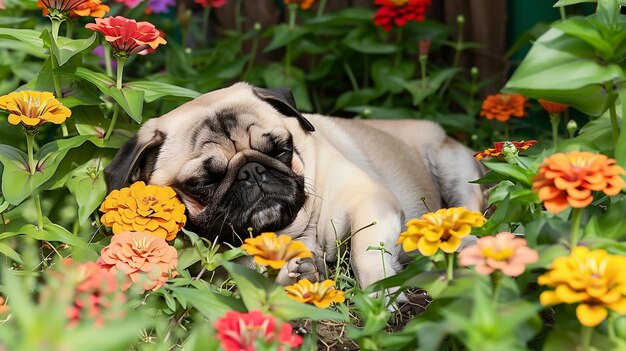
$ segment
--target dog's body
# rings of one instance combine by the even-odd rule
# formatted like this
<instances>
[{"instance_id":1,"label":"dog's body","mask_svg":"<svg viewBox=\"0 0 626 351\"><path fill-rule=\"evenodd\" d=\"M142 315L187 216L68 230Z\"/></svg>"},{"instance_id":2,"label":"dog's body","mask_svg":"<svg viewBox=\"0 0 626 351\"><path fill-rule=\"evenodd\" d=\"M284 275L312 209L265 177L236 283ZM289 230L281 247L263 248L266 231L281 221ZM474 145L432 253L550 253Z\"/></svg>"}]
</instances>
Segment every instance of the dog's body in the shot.
<instances>
[{"instance_id":1,"label":"dog's body","mask_svg":"<svg viewBox=\"0 0 626 351\"><path fill-rule=\"evenodd\" d=\"M260 89L241 83L204 95L159 118L147 121L135 139L123 147L106 171L109 188L120 188L140 179L155 184L172 186L186 204L191 224L200 235L234 242L237 234L245 238L245 229L252 226L256 232L269 230L287 234L304 243L317 257L332 261L337 257L337 242L358 231L351 239L351 263L359 285L363 287L399 271L400 249L396 242L406 218L413 218L442 207L462 206L474 210L483 210L484 200L480 187L467 182L478 178L481 172L469 149L447 137L440 127L429 121L351 120L299 114L286 92ZM287 284L294 275L311 273L295 259L279 274L279 281ZM385 273L377 251L367 251L368 246L379 246L382 241L393 255L385 255Z\"/></svg>"}]
</instances>

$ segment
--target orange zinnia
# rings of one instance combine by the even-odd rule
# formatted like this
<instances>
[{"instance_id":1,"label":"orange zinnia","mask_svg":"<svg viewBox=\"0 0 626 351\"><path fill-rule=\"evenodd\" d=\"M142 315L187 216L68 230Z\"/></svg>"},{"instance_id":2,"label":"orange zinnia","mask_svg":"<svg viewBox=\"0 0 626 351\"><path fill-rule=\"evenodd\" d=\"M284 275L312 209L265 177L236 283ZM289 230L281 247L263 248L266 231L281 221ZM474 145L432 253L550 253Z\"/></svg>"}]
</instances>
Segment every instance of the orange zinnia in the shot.
<instances>
[{"instance_id":1,"label":"orange zinnia","mask_svg":"<svg viewBox=\"0 0 626 351\"><path fill-rule=\"evenodd\" d=\"M527 105L526 103L528 99L519 94L496 94L494 95L490 95L484 100L480 114L490 120L496 119L496 120L504 122L508 120L512 116L521 118L527 115L525 108Z\"/></svg>"},{"instance_id":2,"label":"orange zinnia","mask_svg":"<svg viewBox=\"0 0 626 351\"><path fill-rule=\"evenodd\" d=\"M293 3L297 4L299 3L301 8L305 10L310 8L315 1L316 0L284 0L284 4L288 5Z\"/></svg>"},{"instance_id":3,"label":"orange zinnia","mask_svg":"<svg viewBox=\"0 0 626 351\"><path fill-rule=\"evenodd\" d=\"M549 101L545 100L538 100L539 104L550 114L558 114L562 113L567 110L569 106L564 104Z\"/></svg>"},{"instance_id":4,"label":"orange zinnia","mask_svg":"<svg viewBox=\"0 0 626 351\"><path fill-rule=\"evenodd\" d=\"M164 186L148 185L141 181L119 190L113 190L105 199L100 208L104 214L101 218L102 224L112 227L113 234L119 234L125 231L138 232L148 232L169 241L173 240L186 223L185 206L179 201L175 192L171 187Z\"/></svg>"},{"instance_id":5,"label":"orange zinnia","mask_svg":"<svg viewBox=\"0 0 626 351\"><path fill-rule=\"evenodd\" d=\"M589 205L593 200L593 191L600 191L609 196L618 194L624 187L626 183L621 176L626 175L626 171L620 166L615 165L616 161L604 155L587 152L570 152L568 153L558 153L545 158L536 176L532 187L538 194L540 200L544 202L545 209L553 213L557 213L563 211L569 206L576 208L583 208Z\"/></svg>"},{"instance_id":6,"label":"orange zinnia","mask_svg":"<svg viewBox=\"0 0 626 351\"><path fill-rule=\"evenodd\" d=\"M46 3L53 6L61 7L65 6L66 10L58 10L62 12L69 12L71 17L93 17L102 18L110 10L109 6L102 4L102 0L94 0L66 1L61 1L39 0L37 6L42 9L43 16L47 16L49 13L49 8L55 9L55 7L48 6Z\"/></svg>"}]
</instances>

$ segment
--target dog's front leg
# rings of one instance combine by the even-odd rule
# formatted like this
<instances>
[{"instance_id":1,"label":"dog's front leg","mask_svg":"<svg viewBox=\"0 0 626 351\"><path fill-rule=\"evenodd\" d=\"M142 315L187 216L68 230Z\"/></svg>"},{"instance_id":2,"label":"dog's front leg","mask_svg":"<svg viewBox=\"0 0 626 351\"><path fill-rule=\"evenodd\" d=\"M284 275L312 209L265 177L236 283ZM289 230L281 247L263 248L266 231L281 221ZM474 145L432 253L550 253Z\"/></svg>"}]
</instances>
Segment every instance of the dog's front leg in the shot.
<instances>
[{"instance_id":1,"label":"dog's front leg","mask_svg":"<svg viewBox=\"0 0 626 351\"><path fill-rule=\"evenodd\" d=\"M398 260L400 247L396 242L402 228L402 212L395 198L388 191L379 191L374 193L366 194L360 199L354 199L353 206L349 214L350 218L351 228L353 235L351 239L351 265L357 281L361 288L365 288L375 282L395 274L402 268ZM382 254L380 250L368 250L369 247L381 247L391 252Z\"/></svg>"}]
</instances>

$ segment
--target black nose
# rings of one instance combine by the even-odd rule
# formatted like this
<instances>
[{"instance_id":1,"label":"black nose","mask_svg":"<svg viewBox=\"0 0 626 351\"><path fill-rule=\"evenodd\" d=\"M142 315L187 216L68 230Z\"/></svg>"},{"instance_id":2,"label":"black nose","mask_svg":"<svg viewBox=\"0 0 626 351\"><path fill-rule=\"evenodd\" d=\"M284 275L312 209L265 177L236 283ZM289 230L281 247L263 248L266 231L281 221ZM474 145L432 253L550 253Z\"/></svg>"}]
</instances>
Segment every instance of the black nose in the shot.
<instances>
[{"instance_id":1,"label":"black nose","mask_svg":"<svg viewBox=\"0 0 626 351\"><path fill-rule=\"evenodd\" d=\"M243 166L239 169L237 177L238 181L245 181L253 183L255 181L259 183L265 180L266 168L262 164L255 162L248 162Z\"/></svg>"}]
</instances>

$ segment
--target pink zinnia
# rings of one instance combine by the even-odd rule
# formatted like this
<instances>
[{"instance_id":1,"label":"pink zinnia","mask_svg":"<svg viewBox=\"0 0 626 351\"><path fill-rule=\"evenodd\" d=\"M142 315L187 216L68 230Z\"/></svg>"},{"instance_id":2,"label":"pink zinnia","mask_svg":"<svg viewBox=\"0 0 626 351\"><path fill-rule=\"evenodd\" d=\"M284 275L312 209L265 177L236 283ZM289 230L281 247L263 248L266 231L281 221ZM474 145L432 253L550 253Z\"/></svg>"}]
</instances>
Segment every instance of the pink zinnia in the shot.
<instances>
[{"instance_id":1,"label":"pink zinnia","mask_svg":"<svg viewBox=\"0 0 626 351\"><path fill-rule=\"evenodd\" d=\"M114 274L104 270L94 262L79 263L68 257L60 261L56 269L49 271L49 279L55 279L58 283L74 286L73 303L66 312L70 326L75 326L84 321L93 321L96 326L122 318L124 311L120 308L126 299L120 290ZM54 284L47 284L39 298L45 300L54 296L53 289Z\"/></svg>"},{"instance_id":2,"label":"pink zinnia","mask_svg":"<svg viewBox=\"0 0 626 351\"><path fill-rule=\"evenodd\" d=\"M538 261L538 253L534 250L526 246L526 241L520 238L516 238L515 235L509 232L502 232L494 236L487 236L478 239L475 245L466 248L461 251L459 255L460 264L463 266L475 265L476 271L482 274L488 275L497 270L508 276L515 277L521 275L525 270L525 265Z\"/></svg>"},{"instance_id":3,"label":"pink zinnia","mask_svg":"<svg viewBox=\"0 0 626 351\"><path fill-rule=\"evenodd\" d=\"M161 44L166 44L166 41L160 35L160 33L153 24L144 21L140 22L120 16L110 17L100 19L95 19L96 23L90 23L86 25L86 28L100 32L113 48L117 56L126 56L139 53L148 48L155 49Z\"/></svg>"},{"instance_id":4,"label":"pink zinnia","mask_svg":"<svg viewBox=\"0 0 626 351\"><path fill-rule=\"evenodd\" d=\"M216 321L215 327L218 332L217 338L222 341L220 345L225 351L254 351L259 343L279 345L276 349L281 350L286 346L291 349L297 347L302 344L303 340L299 335L292 334L292 326L288 323L283 323L279 325L277 331L276 321L274 317L270 315L265 315L259 311L251 311L247 313L242 313L234 311L228 311L225 316Z\"/></svg>"},{"instance_id":5,"label":"pink zinnia","mask_svg":"<svg viewBox=\"0 0 626 351\"><path fill-rule=\"evenodd\" d=\"M134 232L123 232L113 236L109 245L103 248L97 262L104 269L113 273L121 272L130 279L122 286L122 290L126 290L133 284L140 284L140 288L144 290L158 290L169 278L178 275L175 270L178 263L178 258L176 249L168 244L164 239L150 233Z\"/></svg>"}]
</instances>

